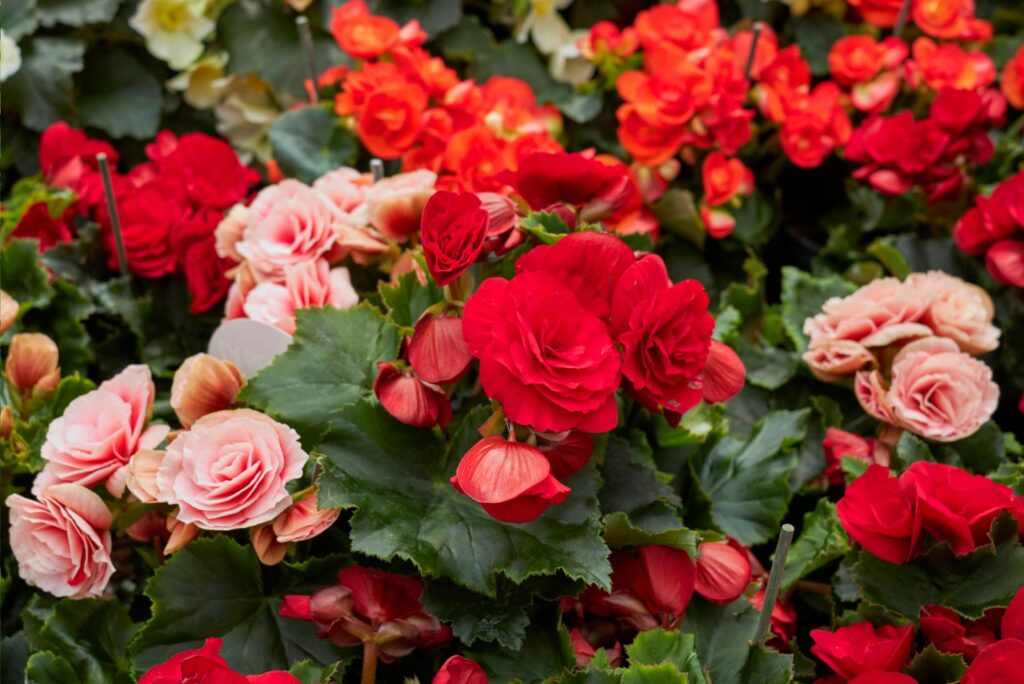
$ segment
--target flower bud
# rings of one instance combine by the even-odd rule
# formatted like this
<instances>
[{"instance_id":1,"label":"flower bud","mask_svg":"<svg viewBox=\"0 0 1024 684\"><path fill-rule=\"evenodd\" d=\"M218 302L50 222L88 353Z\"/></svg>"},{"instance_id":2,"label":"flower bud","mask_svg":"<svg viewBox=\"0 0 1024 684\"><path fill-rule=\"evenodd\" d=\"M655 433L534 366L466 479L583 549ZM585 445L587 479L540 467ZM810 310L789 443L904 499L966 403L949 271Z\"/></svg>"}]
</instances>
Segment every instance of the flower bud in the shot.
<instances>
[{"instance_id":1,"label":"flower bud","mask_svg":"<svg viewBox=\"0 0 1024 684\"><path fill-rule=\"evenodd\" d=\"M421 217L426 203L433 194L437 175L428 170L419 170L383 179L367 190L367 200L370 224L387 238L402 242L419 229Z\"/></svg>"},{"instance_id":2,"label":"flower bud","mask_svg":"<svg viewBox=\"0 0 1024 684\"><path fill-rule=\"evenodd\" d=\"M538 448L550 462L552 474L559 480L564 480L577 472L589 462L594 450L594 443L593 438L590 434L577 430L566 433L561 433L557 435L538 435Z\"/></svg>"},{"instance_id":3,"label":"flower bud","mask_svg":"<svg viewBox=\"0 0 1024 684\"><path fill-rule=\"evenodd\" d=\"M270 523L265 523L250 529L250 536L252 545L261 563L268 566L276 565L284 559L290 544L279 542Z\"/></svg>"},{"instance_id":4,"label":"flower bud","mask_svg":"<svg viewBox=\"0 0 1024 684\"><path fill-rule=\"evenodd\" d=\"M752 569L747 550L738 542L730 538L727 542L706 542L701 544L696 562L695 590L707 600L722 604L730 603L742 595L752 580Z\"/></svg>"},{"instance_id":5,"label":"flower bud","mask_svg":"<svg viewBox=\"0 0 1024 684\"><path fill-rule=\"evenodd\" d=\"M406 425L423 428L437 426L445 427L451 419L451 406L446 394L426 385L412 372L399 370L394 363L382 362L378 364L378 375L374 383L374 391L381 404L389 414Z\"/></svg>"},{"instance_id":6,"label":"flower bud","mask_svg":"<svg viewBox=\"0 0 1024 684\"><path fill-rule=\"evenodd\" d=\"M142 517L125 529L127 536L136 541L146 543L158 540L167 540L170 534L167 528L167 516L164 512L157 510L151 510Z\"/></svg>"},{"instance_id":7,"label":"flower bud","mask_svg":"<svg viewBox=\"0 0 1024 684\"><path fill-rule=\"evenodd\" d=\"M703 398L706 402L715 403L727 401L740 392L744 386L745 378L745 368L743 362L732 348L716 340L712 340L705 366L703 376L704 381Z\"/></svg>"},{"instance_id":8,"label":"flower bud","mask_svg":"<svg viewBox=\"0 0 1024 684\"><path fill-rule=\"evenodd\" d=\"M17 318L19 307L18 302L5 291L0 290L0 334L4 333L13 325Z\"/></svg>"},{"instance_id":9,"label":"flower bud","mask_svg":"<svg viewBox=\"0 0 1024 684\"><path fill-rule=\"evenodd\" d=\"M176 513L167 516L167 528L170 532L170 536L163 550L164 555L169 555L183 548L196 538L199 533L199 529L195 524L178 522Z\"/></svg>"},{"instance_id":10,"label":"flower bud","mask_svg":"<svg viewBox=\"0 0 1024 684\"><path fill-rule=\"evenodd\" d=\"M500 256L508 252L521 242L525 237L523 233L517 229L520 222L516 203L509 197L493 192L482 192L476 194L481 203L481 208L487 212L488 216L487 232L484 244L484 251Z\"/></svg>"},{"instance_id":11,"label":"flower bud","mask_svg":"<svg viewBox=\"0 0 1024 684\"><path fill-rule=\"evenodd\" d=\"M0 439L4 440L9 439L13 432L13 409L8 405L4 405L0 411Z\"/></svg>"},{"instance_id":12,"label":"flower bud","mask_svg":"<svg viewBox=\"0 0 1024 684\"><path fill-rule=\"evenodd\" d=\"M189 357L176 372L173 380L170 403L183 426L187 428L204 415L233 407L234 400L245 381L243 376L235 364L229 361L222 360L205 353L201 353Z\"/></svg>"},{"instance_id":13,"label":"flower bud","mask_svg":"<svg viewBox=\"0 0 1024 684\"><path fill-rule=\"evenodd\" d=\"M6 376L11 385L18 390L24 399L45 396L55 390L60 380L60 372L58 366L58 350L56 344L47 335L40 333L22 333L14 336L9 349L5 369Z\"/></svg>"},{"instance_id":14,"label":"flower bud","mask_svg":"<svg viewBox=\"0 0 1024 684\"><path fill-rule=\"evenodd\" d=\"M130 492L143 503L154 503L160 500L157 482L157 472L163 460L165 452L151 449L140 449L130 459L126 473L125 483Z\"/></svg>"},{"instance_id":15,"label":"flower bud","mask_svg":"<svg viewBox=\"0 0 1024 684\"><path fill-rule=\"evenodd\" d=\"M1016 240L1002 240L991 246L986 255L986 265L990 275L1002 284L1024 289L1024 241Z\"/></svg>"},{"instance_id":16,"label":"flower bud","mask_svg":"<svg viewBox=\"0 0 1024 684\"><path fill-rule=\"evenodd\" d=\"M466 372L473 358L463 337L461 317L427 313L416 324L414 334L409 344L408 354L410 363L416 374L425 382L442 385L454 382Z\"/></svg>"},{"instance_id":17,"label":"flower bud","mask_svg":"<svg viewBox=\"0 0 1024 684\"><path fill-rule=\"evenodd\" d=\"M326 530L336 521L340 514L340 509L319 509L317 503L317 496L315 492L302 497L274 519L272 528L278 542L296 542L309 540L317 536Z\"/></svg>"},{"instance_id":18,"label":"flower bud","mask_svg":"<svg viewBox=\"0 0 1024 684\"><path fill-rule=\"evenodd\" d=\"M571 490L552 476L550 463L538 449L527 444L509 441L500 436L492 436L478 442L463 456L451 481L455 489L479 503L489 515L504 522L521 523L537 519L549 505L562 503Z\"/></svg>"}]
</instances>

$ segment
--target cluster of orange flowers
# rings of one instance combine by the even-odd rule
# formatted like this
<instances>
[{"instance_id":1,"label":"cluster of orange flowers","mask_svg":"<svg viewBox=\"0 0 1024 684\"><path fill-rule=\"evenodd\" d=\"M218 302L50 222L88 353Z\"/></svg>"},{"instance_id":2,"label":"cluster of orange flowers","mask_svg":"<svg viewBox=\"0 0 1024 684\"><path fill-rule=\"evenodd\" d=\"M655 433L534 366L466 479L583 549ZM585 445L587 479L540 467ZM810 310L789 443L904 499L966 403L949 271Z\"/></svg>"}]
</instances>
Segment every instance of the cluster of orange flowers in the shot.
<instances>
[{"instance_id":1,"label":"cluster of orange flowers","mask_svg":"<svg viewBox=\"0 0 1024 684\"><path fill-rule=\"evenodd\" d=\"M355 69L339 66L327 70L319 79L320 88L333 88L335 113L349 121L364 146L375 156L388 160L401 159L404 171L427 169L442 175L438 186L475 191L496 190L503 185L494 176L517 167L518 160L531 152L563 150L556 138L562 127L561 114L551 105L539 105L530 86L517 78L493 77L482 85L468 79L460 80L456 72L421 47L427 37L415 19L402 26L389 18L371 14L364 0L351 0L334 11L330 29L341 49L359 61Z\"/></svg>"}]
</instances>

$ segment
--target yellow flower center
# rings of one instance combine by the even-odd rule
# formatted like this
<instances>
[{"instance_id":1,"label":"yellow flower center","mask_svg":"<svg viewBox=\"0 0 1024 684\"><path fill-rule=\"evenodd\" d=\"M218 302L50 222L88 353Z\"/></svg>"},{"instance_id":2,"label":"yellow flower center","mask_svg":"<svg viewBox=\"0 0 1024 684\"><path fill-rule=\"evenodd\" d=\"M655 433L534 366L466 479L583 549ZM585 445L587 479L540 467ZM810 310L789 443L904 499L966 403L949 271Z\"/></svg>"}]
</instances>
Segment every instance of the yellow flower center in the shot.
<instances>
[{"instance_id":1,"label":"yellow flower center","mask_svg":"<svg viewBox=\"0 0 1024 684\"><path fill-rule=\"evenodd\" d=\"M157 22L161 29L168 32L175 32L180 31L185 27L189 20L190 14L186 3L179 0L160 0L155 7L155 14Z\"/></svg>"}]
</instances>

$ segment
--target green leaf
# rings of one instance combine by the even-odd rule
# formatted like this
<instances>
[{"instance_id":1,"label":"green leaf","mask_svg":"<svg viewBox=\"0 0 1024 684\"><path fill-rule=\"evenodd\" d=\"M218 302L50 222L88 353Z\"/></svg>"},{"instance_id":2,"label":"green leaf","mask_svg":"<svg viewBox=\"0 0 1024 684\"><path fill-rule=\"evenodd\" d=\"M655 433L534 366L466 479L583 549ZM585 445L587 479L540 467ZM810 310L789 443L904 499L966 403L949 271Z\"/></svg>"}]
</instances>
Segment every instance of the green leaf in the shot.
<instances>
[{"instance_id":1,"label":"green leaf","mask_svg":"<svg viewBox=\"0 0 1024 684\"><path fill-rule=\"evenodd\" d=\"M789 449L804 438L810 408L798 411L778 411L771 413L758 422L748 440L742 441L732 437L724 437L707 450L694 454L691 464L702 489L710 499L712 519L719 529L746 545L761 543L775 537L792 495L788 476L797 463Z\"/></svg>"},{"instance_id":2,"label":"green leaf","mask_svg":"<svg viewBox=\"0 0 1024 684\"><path fill-rule=\"evenodd\" d=\"M893 275L901 279L906 277L911 271L904 257L893 243L891 237L883 237L876 240L869 245L867 249L868 254L873 256Z\"/></svg>"},{"instance_id":3,"label":"green leaf","mask_svg":"<svg viewBox=\"0 0 1024 684\"><path fill-rule=\"evenodd\" d=\"M835 275L819 278L790 266L782 267L782 312L786 331L798 350L803 351L809 342L803 332L804 321L820 312L826 300L833 297L843 297L852 293L856 288L853 284Z\"/></svg>"},{"instance_id":4,"label":"green leaf","mask_svg":"<svg viewBox=\"0 0 1024 684\"><path fill-rule=\"evenodd\" d=\"M673 187L668 190L651 206L663 229L686 239L698 247L703 248L707 235L705 228L700 218L692 192L679 188Z\"/></svg>"},{"instance_id":5,"label":"green leaf","mask_svg":"<svg viewBox=\"0 0 1024 684\"><path fill-rule=\"evenodd\" d=\"M219 16L216 33L229 55L228 71L240 75L255 73L270 84L276 92L303 99L307 98L304 83L310 74L293 19L294 15L278 4L259 0L238 0L229 5ZM350 58L343 54L329 34L320 29L311 22L316 66L321 70L333 65L351 64Z\"/></svg>"},{"instance_id":6,"label":"green leaf","mask_svg":"<svg viewBox=\"0 0 1024 684\"><path fill-rule=\"evenodd\" d=\"M226 536L196 540L175 554L155 573L144 591L153 603L153 616L143 627L131 645L137 668L144 670L183 650L199 647L207 637L221 637L224 641L220 655L233 667L245 673L259 673L275 669L286 669L294 661L309 659L325 666L339 660L341 653L326 641L317 638L314 624L278 616L281 594L273 594L265 589L260 563L251 547L241 546Z\"/></svg>"},{"instance_id":7,"label":"green leaf","mask_svg":"<svg viewBox=\"0 0 1024 684\"><path fill-rule=\"evenodd\" d=\"M454 635L464 644L470 646L479 641L494 642L512 650L519 650L523 645L529 620L526 611L532 598L532 592L527 588L521 588L507 581L503 582L494 599L477 594L470 594L467 590L449 582L439 581L428 581L421 600L426 610L450 626Z\"/></svg>"},{"instance_id":8,"label":"green leaf","mask_svg":"<svg viewBox=\"0 0 1024 684\"><path fill-rule=\"evenodd\" d=\"M309 660L304 660L293 664L289 671L293 675L299 680L300 684L329 684L341 682L346 669L345 663L340 662L324 667Z\"/></svg>"},{"instance_id":9,"label":"green leaf","mask_svg":"<svg viewBox=\"0 0 1024 684\"><path fill-rule=\"evenodd\" d=\"M3 275L3 289L18 302L22 312L32 307L46 306L54 295L53 289L48 283L47 275L38 262L37 240L18 239L8 242L0 251L0 269Z\"/></svg>"},{"instance_id":10,"label":"green leaf","mask_svg":"<svg viewBox=\"0 0 1024 684\"><path fill-rule=\"evenodd\" d=\"M527 684L548 679L550 675L575 667L575 659L568 632L559 622L560 611L554 606L545 606L533 612L530 621L531 628L526 632L526 638L522 648L515 650L498 646L484 647L481 643L477 648L467 649L464 656L477 662L485 669L492 682L523 682Z\"/></svg>"},{"instance_id":11,"label":"green leaf","mask_svg":"<svg viewBox=\"0 0 1024 684\"><path fill-rule=\"evenodd\" d=\"M330 418L332 430L318 447L323 454L319 497L323 506L353 508L351 540L353 550L380 559L404 558L414 563L425 576L445 576L468 588L494 597L499 573L518 583L531 576L564 572L566 576L606 588L609 584L608 550L601 539L596 500L599 478L590 465L565 482L574 491L563 504L550 507L541 518L527 524L506 524L489 517L477 503L455 491L449 481L464 450L457 445L472 440L476 427L483 422L487 409L471 412L460 427L466 438L456 440L450 458L433 432L404 426L379 406L364 400L339 408Z\"/></svg>"},{"instance_id":12,"label":"green leaf","mask_svg":"<svg viewBox=\"0 0 1024 684\"><path fill-rule=\"evenodd\" d=\"M113 20L121 0L36 0L38 11L39 20L42 26L49 27L59 24L75 27L90 23L105 23Z\"/></svg>"},{"instance_id":13,"label":"green leaf","mask_svg":"<svg viewBox=\"0 0 1024 684\"><path fill-rule=\"evenodd\" d=\"M26 684L85 684L76 671L67 660L50 652L37 652L30 657L26 666L25 677Z\"/></svg>"},{"instance_id":14,"label":"green leaf","mask_svg":"<svg viewBox=\"0 0 1024 684\"><path fill-rule=\"evenodd\" d=\"M84 63L85 42L81 39L60 37L36 37L21 43L22 64L17 73L4 83L4 105L18 114L23 125L34 131L41 131L59 120L73 120L74 115L72 75L82 70Z\"/></svg>"},{"instance_id":15,"label":"green leaf","mask_svg":"<svg viewBox=\"0 0 1024 684\"><path fill-rule=\"evenodd\" d=\"M837 517L835 504L825 499L820 499L814 510L805 514L800 532L789 553L783 575L783 589L788 589L798 580L830 562L845 555L850 550L850 543Z\"/></svg>"},{"instance_id":16,"label":"green leaf","mask_svg":"<svg viewBox=\"0 0 1024 684\"><path fill-rule=\"evenodd\" d=\"M4 201L4 210L0 218L0 236L5 240L15 229L26 211L35 204L41 202L46 203L50 214L54 218L59 218L75 199L74 193L66 189L49 187L39 175L19 179L11 189L10 196Z\"/></svg>"},{"instance_id":17,"label":"green leaf","mask_svg":"<svg viewBox=\"0 0 1024 684\"><path fill-rule=\"evenodd\" d=\"M989 421L973 434L967 438L953 442L940 445L937 450L943 462L960 465L976 473L987 474L995 471L1008 460L1006 446L1007 435L1002 432L994 421Z\"/></svg>"},{"instance_id":18,"label":"green leaf","mask_svg":"<svg viewBox=\"0 0 1024 684\"><path fill-rule=\"evenodd\" d=\"M77 102L80 124L101 129L113 137L129 137L137 139L147 139L153 136L159 127L162 103L162 88L158 79L132 55L120 48L91 54L86 60L86 67L78 83L79 91Z\"/></svg>"},{"instance_id":19,"label":"green leaf","mask_svg":"<svg viewBox=\"0 0 1024 684\"><path fill-rule=\"evenodd\" d=\"M70 664L82 684L131 684L133 667L126 654L127 644L137 629L118 602L100 599L79 600L65 599L54 604L52 611L37 629L28 634L29 645L33 651L48 651L58 657L48 665L59 670L64 666L56 661L63 660Z\"/></svg>"},{"instance_id":20,"label":"green leaf","mask_svg":"<svg viewBox=\"0 0 1024 684\"><path fill-rule=\"evenodd\" d=\"M858 586L864 599L897 611L914 620L924 605L940 605L952 608L971 618L979 618L986 608L1005 605L1020 588L1020 578L1024 576L1024 548L1013 535L999 545L986 545L965 556L956 557L946 545L937 545L926 555L909 564L893 565L862 550L852 570L852 577Z\"/></svg>"},{"instance_id":21,"label":"green leaf","mask_svg":"<svg viewBox=\"0 0 1024 684\"><path fill-rule=\"evenodd\" d=\"M401 276L396 284L379 281L378 290L389 312L389 317L396 325L406 328L413 328L416 322L429 307L444 300L443 290L437 286L433 279L429 278L426 286L420 284L418 277L413 271Z\"/></svg>"},{"instance_id":22,"label":"green leaf","mask_svg":"<svg viewBox=\"0 0 1024 684\"><path fill-rule=\"evenodd\" d=\"M289 349L248 383L242 398L251 405L280 418L302 434L304 447L309 451L317 441L317 436L329 427L336 411L360 399L372 396L372 384L377 376L377 362L394 359L398 351L398 339L394 326L382 318L376 310L365 304L348 310L327 309L305 309L298 312L296 333Z\"/></svg>"},{"instance_id":23,"label":"green leaf","mask_svg":"<svg viewBox=\"0 0 1024 684\"><path fill-rule=\"evenodd\" d=\"M779 224L779 218L773 204L760 195L756 192L742 199L739 208L729 210L735 221L735 226L731 235L742 243L749 246L758 246L766 244L777 231Z\"/></svg>"},{"instance_id":24,"label":"green leaf","mask_svg":"<svg viewBox=\"0 0 1024 684\"><path fill-rule=\"evenodd\" d=\"M819 12L793 18L790 24L794 33L794 37L810 67L813 75L818 76L828 76L829 72L828 55L834 43L844 35L844 26L840 21L826 14Z\"/></svg>"},{"instance_id":25,"label":"green leaf","mask_svg":"<svg viewBox=\"0 0 1024 684\"><path fill-rule=\"evenodd\" d=\"M917 654L904 671L911 676L920 684L951 684L959 682L966 669L966 664L961 654L940 652L933 644L930 644Z\"/></svg>"},{"instance_id":26,"label":"green leaf","mask_svg":"<svg viewBox=\"0 0 1024 684\"><path fill-rule=\"evenodd\" d=\"M535 211L523 218L519 227L524 231L532 235L544 244L551 245L555 244L570 231L568 227L558 214L546 212L539 212Z\"/></svg>"},{"instance_id":27,"label":"green leaf","mask_svg":"<svg viewBox=\"0 0 1024 684\"><path fill-rule=\"evenodd\" d=\"M0 637L0 684L24 684L26 667L30 654L28 643L23 632L19 631L11 635Z\"/></svg>"},{"instance_id":28,"label":"green leaf","mask_svg":"<svg viewBox=\"0 0 1024 684\"><path fill-rule=\"evenodd\" d=\"M372 0L369 4L372 13L390 17L400 24L404 24L411 20L418 20L422 28L431 37L435 37L440 33L457 25L462 17L462 3L458 0Z\"/></svg>"},{"instance_id":29,"label":"green leaf","mask_svg":"<svg viewBox=\"0 0 1024 684\"><path fill-rule=\"evenodd\" d=\"M794 655L781 653L770 648L752 645L741 675L741 681L745 684L789 684L794 681Z\"/></svg>"},{"instance_id":30,"label":"green leaf","mask_svg":"<svg viewBox=\"0 0 1024 684\"><path fill-rule=\"evenodd\" d=\"M746 378L747 382L761 388L772 390L777 389L787 383L794 377L801 362L799 356L790 351L772 346L763 346L759 347L744 343L741 346L740 355L746 368Z\"/></svg>"},{"instance_id":31,"label":"green leaf","mask_svg":"<svg viewBox=\"0 0 1024 684\"><path fill-rule=\"evenodd\" d=\"M327 109L317 106L309 106L283 113L271 126L269 135L274 157L284 174L310 184L324 174L339 167L354 164L359 147L357 140L352 133L343 127L340 119Z\"/></svg>"},{"instance_id":32,"label":"green leaf","mask_svg":"<svg viewBox=\"0 0 1024 684\"><path fill-rule=\"evenodd\" d=\"M641 632L626 649L630 664L654 665L665 662L673 664L680 672L685 673L690 684L708 684L698 657L694 634L677 631L668 631L660 628Z\"/></svg>"},{"instance_id":33,"label":"green leaf","mask_svg":"<svg viewBox=\"0 0 1024 684\"><path fill-rule=\"evenodd\" d=\"M656 468L651 451L642 433L634 430L629 436L629 441L618 436L609 437L600 471L603 481L611 484L602 489L600 496L601 511L606 515L606 541L613 546L634 545L646 543L657 543L687 550L691 555L695 555L696 534L684 526L681 519L681 501L671 486L665 483Z\"/></svg>"},{"instance_id":34,"label":"green leaf","mask_svg":"<svg viewBox=\"0 0 1024 684\"><path fill-rule=\"evenodd\" d=\"M96 309L92 301L72 284L66 281L56 280L52 285L54 296L45 309L35 309L27 313L23 321L26 327L44 331L58 344L60 365L63 372L86 372L94 357L94 351L89 333L83 323Z\"/></svg>"},{"instance_id":35,"label":"green leaf","mask_svg":"<svg viewBox=\"0 0 1024 684\"><path fill-rule=\"evenodd\" d=\"M622 673L621 684L681 684L690 680L671 663L664 663L657 665L632 665Z\"/></svg>"},{"instance_id":36,"label":"green leaf","mask_svg":"<svg viewBox=\"0 0 1024 684\"><path fill-rule=\"evenodd\" d=\"M730 604L720 605L695 597L687 609L681 631L695 635L697 653L710 682L714 684L772 684L790 681L779 677L781 673L792 667L792 656L764 652L763 648L749 644L755 635L759 614L745 597Z\"/></svg>"}]
</instances>

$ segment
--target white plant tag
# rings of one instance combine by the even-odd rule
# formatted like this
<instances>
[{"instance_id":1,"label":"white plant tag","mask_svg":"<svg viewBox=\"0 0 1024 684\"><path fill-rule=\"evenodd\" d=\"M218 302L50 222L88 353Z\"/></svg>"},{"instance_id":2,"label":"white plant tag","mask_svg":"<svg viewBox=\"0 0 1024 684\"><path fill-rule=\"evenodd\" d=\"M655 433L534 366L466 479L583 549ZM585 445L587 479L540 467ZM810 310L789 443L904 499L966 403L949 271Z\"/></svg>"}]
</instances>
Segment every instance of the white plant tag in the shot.
<instances>
[{"instance_id":1,"label":"white plant tag","mask_svg":"<svg viewBox=\"0 0 1024 684\"><path fill-rule=\"evenodd\" d=\"M250 319L239 318L224 321L211 336L208 349L212 356L235 363L245 377L250 378L269 365L275 357L286 350L292 339L290 335L271 325Z\"/></svg>"}]
</instances>

